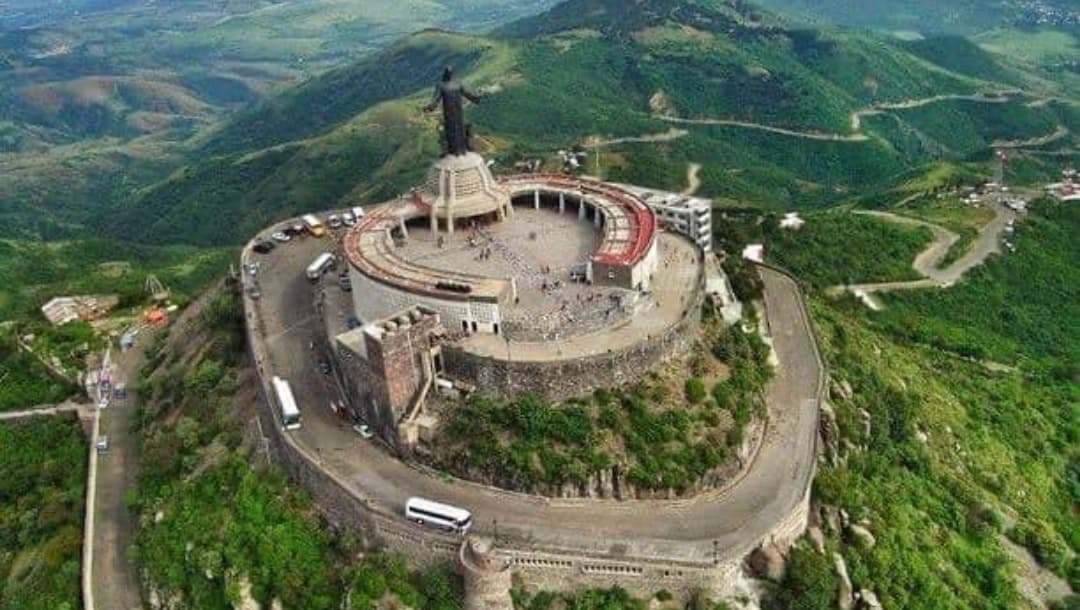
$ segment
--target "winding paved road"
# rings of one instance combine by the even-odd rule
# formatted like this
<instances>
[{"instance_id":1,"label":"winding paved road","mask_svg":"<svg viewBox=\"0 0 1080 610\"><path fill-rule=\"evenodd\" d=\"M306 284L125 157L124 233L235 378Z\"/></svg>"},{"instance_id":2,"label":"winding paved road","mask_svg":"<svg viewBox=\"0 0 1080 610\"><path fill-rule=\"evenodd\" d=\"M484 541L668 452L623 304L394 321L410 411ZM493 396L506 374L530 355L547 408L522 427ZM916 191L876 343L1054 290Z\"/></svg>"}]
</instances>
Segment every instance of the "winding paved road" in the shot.
<instances>
[{"instance_id":1,"label":"winding paved road","mask_svg":"<svg viewBox=\"0 0 1080 610\"><path fill-rule=\"evenodd\" d=\"M948 287L960 279L969 271L984 262L992 254L1000 252L1000 239L1008 223L1016 218L1016 213L997 202L992 205L996 217L980 229L975 240L961 257L946 267L939 268L940 263L960 238L956 233L930 222L882 211L857 211L853 213L871 216L895 223L929 228L934 234L934 239L928 247L916 256L912 264L913 268L925 277L921 280L871 283L835 286L828 290L835 292L869 293L937 287Z\"/></svg>"},{"instance_id":2,"label":"winding paved road","mask_svg":"<svg viewBox=\"0 0 1080 610\"><path fill-rule=\"evenodd\" d=\"M871 140L862 130L863 120L867 117L883 114L894 111L913 109L947 101L964 101L976 103L999 104L1014 101L1022 92L1015 90L1004 90L990 93L964 94L946 94L897 102L884 102L854 111L850 116L851 133L847 134L785 128L742 120L713 118L684 118L653 114L653 118L674 124L689 125L728 126L764 131L787 136L820 141L855 143L863 143ZM1050 134L1027 141L1044 144L1058 140L1068 135L1068 130L1062 127ZM1003 142L994 146L1003 147L1018 147L1037 145L1033 144Z\"/></svg>"},{"instance_id":3,"label":"winding paved road","mask_svg":"<svg viewBox=\"0 0 1080 610\"><path fill-rule=\"evenodd\" d=\"M332 378L317 373L311 341L317 351L326 349L325 339L319 339L322 324L313 304L315 290L304 276L305 266L330 244L313 238L299 239L257 258L246 248L244 260L260 260L261 267L257 277L263 295L259 301L245 300L250 320L256 320L254 353L268 355L260 364L265 372L290 379L301 408L305 424L292 438L346 484L348 491L390 514L401 514L407 497L419 495L467 507L475 513L475 531L537 548L612 555L710 561L718 555L742 557L803 501L814 471L819 392L825 375L797 284L785 275L763 267L767 318L780 364L766 397L770 423L759 455L738 483L723 492L704 494L687 500L635 501L552 499L500 491L461 481L436 477L403 463L371 442L363 441L329 411L330 400L341 400Z\"/></svg>"}]
</instances>

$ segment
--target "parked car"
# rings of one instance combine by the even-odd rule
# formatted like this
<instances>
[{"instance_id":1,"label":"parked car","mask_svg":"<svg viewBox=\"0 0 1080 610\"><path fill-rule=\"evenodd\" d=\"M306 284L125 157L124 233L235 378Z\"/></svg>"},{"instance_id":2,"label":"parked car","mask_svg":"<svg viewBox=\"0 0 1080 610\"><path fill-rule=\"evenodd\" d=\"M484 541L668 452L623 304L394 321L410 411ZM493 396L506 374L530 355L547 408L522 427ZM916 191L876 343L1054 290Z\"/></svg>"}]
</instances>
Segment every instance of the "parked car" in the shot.
<instances>
[{"instance_id":1,"label":"parked car","mask_svg":"<svg viewBox=\"0 0 1080 610\"><path fill-rule=\"evenodd\" d=\"M350 211L345 211L342 216L342 220L345 225L350 227L356 225L356 218L354 214Z\"/></svg>"},{"instance_id":2,"label":"parked car","mask_svg":"<svg viewBox=\"0 0 1080 610\"><path fill-rule=\"evenodd\" d=\"M114 390L114 398L118 400L122 400L126 399L127 395L127 391L125 386L117 385Z\"/></svg>"},{"instance_id":3,"label":"parked car","mask_svg":"<svg viewBox=\"0 0 1080 610\"><path fill-rule=\"evenodd\" d=\"M260 241L255 244L253 248L254 251L261 254L266 254L272 251L275 247L275 243L271 241Z\"/></svg>"},{"instance_id":4,"label":"parked car","mask_svg":"<svg viewBox=\"0 0 1080 610\"><path fill-rule=\"evenodd\" d=\"M96 449L99 454L104 454L108 452L109 446L109 440L107 435L103 435L98 438L96 445Z\"/></svg>"},{"instance_id":5,"label":"parked car","mask_svg":"<svg viewBox=\"0 0 1080 610\"><path fill-rule=\"evenodd\" d=\"M277 242L284 243L290 241L292 237L287 232L283 231L279 231L272 234L272 238Z\"/></svg>"},{"instance_id":6,"label":"parked car","mask_svg":"<svg viewBox=\"0 0 1080 610\"><path fill-rule=\"evenodd\" d=\"M248 296L253 300L259 300L261 297L261 289L256 285L248 287L247 292Z\"/></svg>"},{"instance_id":7,"label":"parked car","mask_svg":"<svg viewBox=\"0 0 1080 610\"><path fill-rule=\"evenodd\" d=\"M294 223L290 228L291 236L303 236L307 234L306 227L302 222Z\"/></svg>"},{"instance_id":8,"label":"parked car","mask_svg":"<svg viewBox=\"0 0 1080 610\"><path fill-rule=\"evenodd\" d=\"M374 437L374 433L371 429L367 424L358 423L351 428L360 436L364 439L370 439Z\"/></svg>"},{"instance_id":9,"label":"parked car","mask_svg":"<svg viewBox=\"0 0 1080 610\"><path fill-rule=\"evenodd\" d=\"M244 269L249 275L253 276L257 275L258 271L258 263L250 263L244 265Z\"/></svg>"},{"instance_id":10,"label":"parked car","mask_svg":"<svg viewBox=\"0 0 1080 610\"><path fill-rule=\"evenodd\" d=\"M332 370L332 366L329 361L321 359L317 361L317 367L320 372L325 375L331 374Z\"/></svg>"},{"instance_id":11,"label":"parked car","mask_svg":"<svg viewBox=\"0 0 1080 610\"><path fill-rule=\"evenodd\" d=\"M361 326L359 319L354 316L349 316L346 321L346 326L348 330L352 330Z\"/></svg>"},{"instance_id":12,"label":"parked car","mask_svg":"<svg viewBox=\"0 0 1080 610\"><path fill-rule=\"evenodd\" d=\"M327 218L327 223L331 229L337 229L342 227L343 225L341 218L336 214L332 214Z\"/></svg>"}]
</instances>

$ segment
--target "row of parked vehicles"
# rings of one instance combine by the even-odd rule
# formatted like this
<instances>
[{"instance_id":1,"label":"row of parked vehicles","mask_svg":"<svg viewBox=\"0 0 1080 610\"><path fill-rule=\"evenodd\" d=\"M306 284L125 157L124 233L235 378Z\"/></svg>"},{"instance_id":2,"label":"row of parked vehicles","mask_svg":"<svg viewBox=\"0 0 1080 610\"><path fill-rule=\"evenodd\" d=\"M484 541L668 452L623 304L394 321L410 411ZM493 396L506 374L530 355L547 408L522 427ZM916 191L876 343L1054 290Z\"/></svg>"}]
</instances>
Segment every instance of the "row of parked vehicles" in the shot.
<instances>
[{"instance_id":1,"label":"row of parked vehicles","mask_svg":"<svg viewBox=\"0 0 1080 610\"><path fill-rule=\"evenodd\" d=\"M264 239L255 244L254 249L257 253L264 254L271 252L279 244L284 244L295 238L307 235L320 238L327 234L327 227L332 230L354 226L365 214L362 207L356 206L340 214L334 213L327 216L325 222L314 214L307 214L301 217L299 221L281 227L270 235L270 239Z\"/></svg>"}]
</instances>

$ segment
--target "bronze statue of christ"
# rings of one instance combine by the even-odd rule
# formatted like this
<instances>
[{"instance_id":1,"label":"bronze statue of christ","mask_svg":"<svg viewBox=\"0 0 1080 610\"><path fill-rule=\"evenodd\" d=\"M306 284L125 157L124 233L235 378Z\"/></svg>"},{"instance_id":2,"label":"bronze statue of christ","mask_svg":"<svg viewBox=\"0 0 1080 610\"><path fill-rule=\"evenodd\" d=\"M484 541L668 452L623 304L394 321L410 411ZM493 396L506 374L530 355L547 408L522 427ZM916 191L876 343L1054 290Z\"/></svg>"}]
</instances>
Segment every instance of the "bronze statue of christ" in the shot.
<instances>
[{"instance_id":1,"label":"bronze statue of christ","mask_svg":"<svg viewBox=\"0 0 1080 610\"><path fill-rule=\"evenodd\" d=\"M469 90L456 79L451 68L447 67L444 71L441 82L436 85L434 95L430 104L424 108L427 113L436 110L441 100L444 122L443 155L465 155L470 149L470 126L465 123L463 106L466 99L476 104L482 98Z\"/></svg>"}]
</instances>

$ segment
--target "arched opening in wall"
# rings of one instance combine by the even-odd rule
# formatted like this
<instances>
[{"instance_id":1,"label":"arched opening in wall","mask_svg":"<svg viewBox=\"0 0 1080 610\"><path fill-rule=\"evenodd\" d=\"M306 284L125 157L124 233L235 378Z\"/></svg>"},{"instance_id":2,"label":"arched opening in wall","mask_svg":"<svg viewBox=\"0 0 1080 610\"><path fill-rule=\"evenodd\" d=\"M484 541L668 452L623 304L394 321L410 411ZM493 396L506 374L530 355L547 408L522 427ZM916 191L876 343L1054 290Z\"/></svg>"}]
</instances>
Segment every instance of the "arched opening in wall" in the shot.
<instances>
[{"instance_id":1,"label":"arched opening in wall","mask_svg":"<svg viewBox=\"0 0 1080 610\"><path fill-rule=\"evenodd\" d=\"M493 326L493 330L494 334L499 335L500 333L500 328L498 323L494 323Z\"/></svg>"},{"instance_id":2,"label":"arched opening in wall","mask_svg":"<svg viewBox=\"0 0 1080 610\"><path fill-rule=\"evenodd\" d=\"M466 333L470 332L469 331L469 324L467 320L462 320L461 322L462 326L462 330Z\"/></svg>"},{"instance_id":3,"label":"arched opening in wall","mask_svg":"<svg viewBox=\"0 0 1080 610\"><path fill-rule=\"evenodd\" d=\"M433 356L433 365L436 373L440 374L444 372L443 363L441 352L436 352Z\"/></svg>"},{"instance_id":4,"label":"arched opening in wall","mask_svg":"<svg viewBox=\"0 0 1080 610\"><path fill-rule=\"evenodd\" d=\"M478 332L478 323L475 321L474 320L471 324L473 333Z\"/></svg>"}]
</instances>

